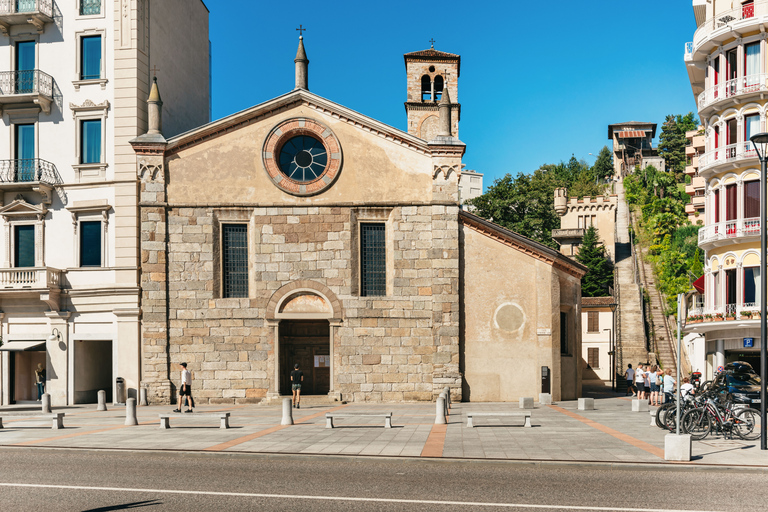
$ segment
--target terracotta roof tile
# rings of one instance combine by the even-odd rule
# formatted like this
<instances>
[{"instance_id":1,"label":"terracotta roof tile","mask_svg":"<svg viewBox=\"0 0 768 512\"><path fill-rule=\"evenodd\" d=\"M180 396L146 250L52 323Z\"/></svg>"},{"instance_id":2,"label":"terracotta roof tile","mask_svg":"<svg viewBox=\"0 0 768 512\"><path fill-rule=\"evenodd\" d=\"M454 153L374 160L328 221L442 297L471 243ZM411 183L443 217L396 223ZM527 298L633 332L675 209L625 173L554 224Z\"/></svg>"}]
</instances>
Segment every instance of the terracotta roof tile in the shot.
<instances>
[{"instance_id":1,"label":"terracotta roof tile","mask_svg":"<svg viewBox=\"0 0 768 512\"><path fill-rule=\"evenodd\" d=\"M581 301L582 303L582 307L608 306L615 303L615 299L611 296L606 296L604 297L582 297Z\"/></svg>"}]
</instances>

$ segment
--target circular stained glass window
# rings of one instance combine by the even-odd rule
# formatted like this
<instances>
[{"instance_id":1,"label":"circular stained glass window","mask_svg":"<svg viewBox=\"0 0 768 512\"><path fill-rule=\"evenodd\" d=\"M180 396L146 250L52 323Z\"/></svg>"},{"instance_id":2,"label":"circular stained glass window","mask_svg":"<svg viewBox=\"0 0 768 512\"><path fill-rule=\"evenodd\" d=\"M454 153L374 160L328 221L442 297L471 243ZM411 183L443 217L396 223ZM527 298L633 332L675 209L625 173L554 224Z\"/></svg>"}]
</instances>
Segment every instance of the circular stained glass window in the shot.
<instances>
[{"instance_id":1,"label":"circular stained glass window","mask_svg":"<svg viewBox=\"0 0 768 512\"><path fill-rule=\"evenodd\" d=\"M325 146L318 140L313 137L305 135L300 135L291 138L284 143L279 153L279 166L282 173L289 178L297 182L310 182L320 178L326 168L328 161L328 155Z\"/></svg>"}]
</instances>

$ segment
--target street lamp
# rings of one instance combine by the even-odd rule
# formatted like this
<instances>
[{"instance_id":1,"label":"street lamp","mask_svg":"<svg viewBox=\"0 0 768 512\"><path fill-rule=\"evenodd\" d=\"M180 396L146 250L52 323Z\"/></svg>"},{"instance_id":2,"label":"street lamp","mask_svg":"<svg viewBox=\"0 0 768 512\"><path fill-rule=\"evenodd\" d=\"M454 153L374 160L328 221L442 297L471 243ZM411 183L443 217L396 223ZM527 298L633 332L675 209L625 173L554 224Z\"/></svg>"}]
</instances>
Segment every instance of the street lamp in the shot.
<instances>
[{"instance_id":1,"label":"street lamp","mask_svg":"<svg viewBox=\"0 0 768 512\"><path fill-rule=\"evenodd\" d=\"M761 387L760 393L761 403L760 411L761 431L761 450L768 450L768 445L766 433L766 383L768 376L766 326L766 292L767 288L766 273L766 215L768 199L766 192L767 175L766 171L768 160L768 133L759 133L752 136L750 140L754 146L761 165L760 186L761 190L760 235L761 244L760 261L760 291L761 313L760 317L761 339L760 359Z\"/></svg>"},{"instance_id":2,"label":"street lamp","mask_svg":"<svg viewBox=\"0 0 768 512\"><path fill-rule=\"evenodd\" d=\"M611 328L604 328L603 331L608 331L609 335L609 351L608 353L610 357L611 386L611 391L614 392L615 390L615 384L614 380L615 374L615 359L614 357L615 353L613 345L613 332Z\"/></svg>"}]
</instances>

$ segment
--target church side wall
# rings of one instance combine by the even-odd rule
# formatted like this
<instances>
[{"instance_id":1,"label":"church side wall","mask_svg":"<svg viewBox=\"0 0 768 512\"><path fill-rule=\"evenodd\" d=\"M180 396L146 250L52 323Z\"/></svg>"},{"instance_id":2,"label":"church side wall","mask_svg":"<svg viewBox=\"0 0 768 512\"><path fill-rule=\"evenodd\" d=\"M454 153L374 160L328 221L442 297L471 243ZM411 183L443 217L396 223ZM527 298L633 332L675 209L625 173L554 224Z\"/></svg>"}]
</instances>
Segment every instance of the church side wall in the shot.
<instances>
[{"instance_id":1,"label":"church side wall","mask_svg":"<svg viewBox=\"0 0 768 512\"><path fill-rule=\"evenodd\" d=\"M393 401L432 400L446 384L454 389L454 396L460 400L458 290L458 207L436 206L359 208L347 207L213 208L168 208L168 353L174 390L179 384L175 365L185 360L195 375L195 395L201 403L257 403L275 388L275 330L267 307L274 293L288 283L312 281L330 289L342 303L340 322L334 329L334 381L331 388L347 401ZM387 225L387 295L382 297L360 297L358 288L357 222L381 218ZM222 299L221 293L218 231L222 223L244 223L248 226L250 275L248 299Z\"/></svg>"}]
</instances>

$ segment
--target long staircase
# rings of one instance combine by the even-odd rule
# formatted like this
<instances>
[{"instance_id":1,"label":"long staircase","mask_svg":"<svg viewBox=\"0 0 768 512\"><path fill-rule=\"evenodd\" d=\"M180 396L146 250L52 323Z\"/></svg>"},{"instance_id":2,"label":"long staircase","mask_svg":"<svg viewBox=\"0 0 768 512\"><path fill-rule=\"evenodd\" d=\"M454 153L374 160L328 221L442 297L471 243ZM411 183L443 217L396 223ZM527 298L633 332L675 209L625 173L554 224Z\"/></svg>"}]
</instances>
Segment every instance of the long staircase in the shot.
<instances>
[{"instance_id":1,"label":"long staircase","mask_svg":"<svg viewBox=\"0 0 768 512\"><path fill-rule=\"evenodd\" d=\"M642 294L639 277L639 270L636 265L629 233L629 211L624 195L623 182L617 185L618 200L616 231L616 253L615 272L618 302L617 315L616 355L617 389L621 390L626 383L623 374L628 364L632 364L634 369L640 361L644 363L648 360L649 354L647 348L643 311Z\"/></svg>"}]
</instances>

